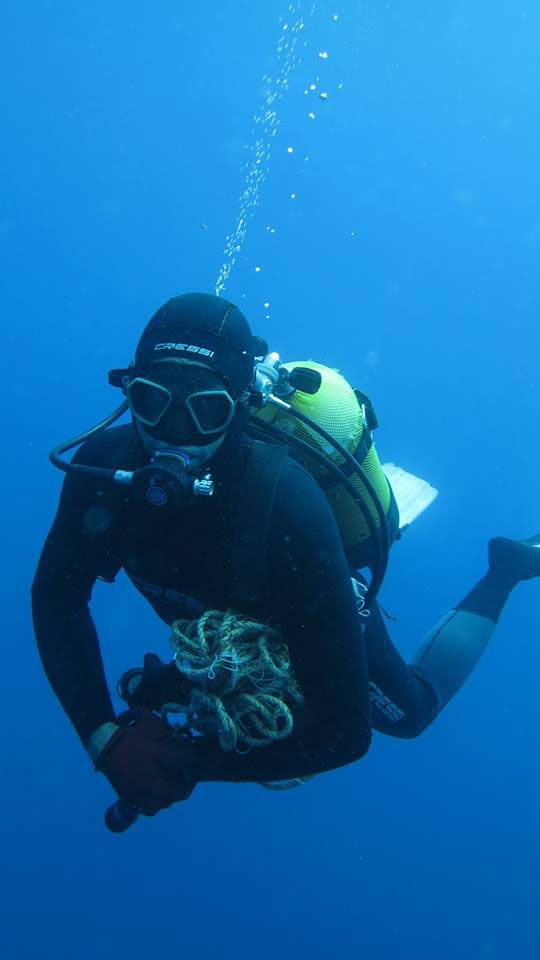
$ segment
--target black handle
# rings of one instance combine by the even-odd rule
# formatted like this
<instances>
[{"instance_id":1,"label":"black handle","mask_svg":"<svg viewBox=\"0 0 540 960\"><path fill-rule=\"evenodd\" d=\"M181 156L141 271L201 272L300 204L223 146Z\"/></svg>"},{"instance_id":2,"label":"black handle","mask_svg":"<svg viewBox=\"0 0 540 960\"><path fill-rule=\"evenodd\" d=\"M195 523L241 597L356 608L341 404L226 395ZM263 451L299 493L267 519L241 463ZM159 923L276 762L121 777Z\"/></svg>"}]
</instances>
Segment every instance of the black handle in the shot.
<instances>
[{"instance_id":1,"label":"black handle","mask_svg":"<svg viewBox=\"0 0 540 960\"><path fill-rule=\"evenodd\" d=\"M139 815L137 809L131 804L120 798L106 810L104 819L107 827L112 833L122 833L129 829L136 821Z\"/></svg>"}]
</instances>

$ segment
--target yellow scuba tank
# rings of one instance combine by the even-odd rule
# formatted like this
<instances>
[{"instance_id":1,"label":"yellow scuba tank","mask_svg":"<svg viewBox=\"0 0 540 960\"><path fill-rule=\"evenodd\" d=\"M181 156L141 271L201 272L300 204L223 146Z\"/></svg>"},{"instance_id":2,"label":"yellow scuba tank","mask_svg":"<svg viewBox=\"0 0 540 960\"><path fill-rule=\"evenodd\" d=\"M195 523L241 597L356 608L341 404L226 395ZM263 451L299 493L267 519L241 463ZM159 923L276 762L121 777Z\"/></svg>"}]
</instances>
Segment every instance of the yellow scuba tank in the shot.
<instances>
[{"instance_id":1,"label":"yellow scuba tank","mask_svg":"<svg viewBox=\"0 0 540 960\"><path fill-rule=\"evenodd\" d=\"M390 544L398 535L399 521L397 506L372 440L371 431L377 424L368 399L354 389L338 371L313 361L282 363L280 368L290 373L294 368L311 369L321 376L320 388L313 394L297 388L286 395L286 401L293 409L308 417L338 441L357 461L374 489L387 521ZM312 475L325 492L335 515L349 562L359 567L366 566L372 561L375 549L365 517L349 492L337 478L306 452L295 450L294 455ZM335 463L347 476L362 499L378 530L381 525L380 514L362 481L339 452L311 428L286 410L269 403L256 411L256 417L306 442Z\"/></svg>"}]
</instances>

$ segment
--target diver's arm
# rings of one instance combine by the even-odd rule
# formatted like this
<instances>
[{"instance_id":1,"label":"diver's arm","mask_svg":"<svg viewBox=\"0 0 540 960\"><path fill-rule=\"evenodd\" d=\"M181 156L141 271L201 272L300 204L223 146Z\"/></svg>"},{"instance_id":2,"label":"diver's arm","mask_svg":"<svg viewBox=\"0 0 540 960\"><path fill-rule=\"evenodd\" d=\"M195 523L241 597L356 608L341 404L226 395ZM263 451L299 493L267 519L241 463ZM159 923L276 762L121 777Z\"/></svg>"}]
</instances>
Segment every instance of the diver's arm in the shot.
<instances>
[{"instance_id":1,"label":"diver's arm","mask_svg":"<svg viewBox=\"0 0 540 960\"><path fill-rule=\"evenodd\" d=\"M293 465L288 465L277 495L272 519L269 558L276 617L280 622L289 647L294 674L302 689L307 704L296 714L294 731L287 740L245 754L225 753L206 737L197 738L193 746L193 775L198 780L266 781L300 777L333 769L361 758L367 751L370 741L368 678L365 648L352 591L349 572L335 520L323 493L305 472Z\"/></svg>"},{"instance_id":2,"label":"diver's arm","mask_svg":"<svg viewBox=\"0 0 540 960\"><path fill-rule=\"evenodd\" d=\"M102 548L85 528L85 512L80 484L68 477L65 481L58 513L44 546L32 588L32 608L37 645L48 680L84 744L97 727L114 719L114 714L106 683L97 634L88 606L92 588L97 576L99 555Z\"/></svg>"},{"instance_id":3,"label":"diver's arm","mask_svg":"<svg viewBox=\"0 0 540 960\"><path fill-rule=\"evenodd\" d=\"M97 634L88 608L59 607L44 600L38 573L33 589L33 617L38 649L44 669L50 684L85 746L92 733L103 724L114 720L114 713L107 688Z\"/></svg>"}]
</instances>

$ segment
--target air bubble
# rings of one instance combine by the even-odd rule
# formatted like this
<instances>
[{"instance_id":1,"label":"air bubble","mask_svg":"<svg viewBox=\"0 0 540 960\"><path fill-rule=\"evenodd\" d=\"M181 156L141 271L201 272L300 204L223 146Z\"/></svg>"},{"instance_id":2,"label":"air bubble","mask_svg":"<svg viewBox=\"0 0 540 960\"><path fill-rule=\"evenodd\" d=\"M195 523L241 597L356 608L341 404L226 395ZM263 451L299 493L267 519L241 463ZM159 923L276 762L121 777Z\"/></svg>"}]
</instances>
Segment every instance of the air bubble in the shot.
<instances>
[{"instance_id":1,"label":"air bubble","mask_svg":"<svg viewBox=\"0 0 540 960\"><path fill-rule=\"evenodd\" d=\"M271 145L278 131L280 121L278 109L281 100L289 87L289 80L302 55L301 47L305 45L305 19L301 12L303 0L292 0L288 5L288 21L284 22L284 16L277 19L280 26L279 38L275 49L276 75L273 79L268 72L263 75L264 98L252 119L253 128L251 142L247 143L248 158L242 170L243 181L238 200L238 215L231 231L226 238L223 253L223 260L216 282L216 292L218 296L224 291L245 242L249 224L259 207L261 188L266 179L271 158ZM267 230L272 234L276 234L276 229L268 225ZM309 16L315 11L313 4Z\"/></svg>"}]
</instances>

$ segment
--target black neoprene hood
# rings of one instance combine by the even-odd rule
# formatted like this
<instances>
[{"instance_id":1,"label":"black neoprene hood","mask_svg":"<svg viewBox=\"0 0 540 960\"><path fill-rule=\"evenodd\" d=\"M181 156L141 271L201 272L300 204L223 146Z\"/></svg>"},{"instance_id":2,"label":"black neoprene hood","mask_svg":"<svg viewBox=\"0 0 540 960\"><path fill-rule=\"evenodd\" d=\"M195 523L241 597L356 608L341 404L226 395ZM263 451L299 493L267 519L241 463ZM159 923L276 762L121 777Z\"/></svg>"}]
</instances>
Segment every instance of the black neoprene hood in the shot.
<instances>
[{"instance_id":1,"label":"black neoprene hood","mask_svg":"<svg viewBox=\"0 0 540 960\"><path fill-rule=\"evenodd\" d=\"M152 317L143 332L136 350L134 374L139 376L152 361L171 357L203 363L216 371L224 381L232 397L237 398L252 383L254 366L254 351L253 336L247 320L238 307L220 297L202 293L192 293L174 297L158 309Z\"/></svg>"}]
</instances>

